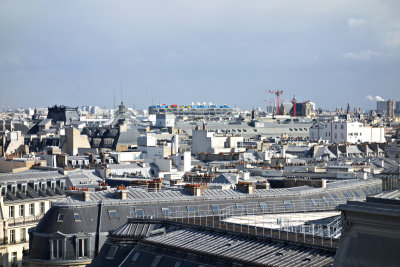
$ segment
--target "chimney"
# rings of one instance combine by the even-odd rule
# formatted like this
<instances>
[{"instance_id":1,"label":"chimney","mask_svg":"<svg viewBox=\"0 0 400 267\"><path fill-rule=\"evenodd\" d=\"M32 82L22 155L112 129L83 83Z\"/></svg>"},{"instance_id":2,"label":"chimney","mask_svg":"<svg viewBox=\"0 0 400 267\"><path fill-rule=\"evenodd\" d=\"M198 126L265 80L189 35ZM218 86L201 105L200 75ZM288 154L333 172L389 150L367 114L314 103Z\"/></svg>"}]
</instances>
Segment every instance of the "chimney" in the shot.
<instances>
[{"instance_id":1,"label":"chimney","mask_svg":"<svg viewBox=\"0 0 400 267\"><path fill-rule=\"evenodd\" d=\"M91 192L87 189L89 188L84 189L80 189L73 187L75 188L70 188L67 190L66 191L67 196L75 196L79 198L80 200L85 201L90 201L91 199Z\"/></svg>"},{"instance_id":2,"label":"chimney","mask_svg":"<svg viewBox=\"0 0 400 267\"><path fill-rule=\"evenodd\" d=\"M326 188L326 180L325 179L321 179L321 188Z\"/></svg>"},{"instance_id":3,"label":"chimney","mask_svg":"<svg viewBox=\"0 0 400 267\"><path fill-rule=\"evenodd\" d=\"M92 164L96 163L95 162L95 157L93 153L90 153L89 156L89 162Z\"/></svg>"},{"instance_id":4,"label":"chimney","mask_svg":"<svg viewBox=\"0 0 400 267\"><path fill-rule=\"evenodd\" d=\"M59 166L63 168L67 167L67 161L68 157L67 154L63 153L62 154L58 154L56 157L57 166Z\"/></svg>"},{"instance_id":5,"label":"chimney","mask_svg":"<svg viewBox=\"0 0 400 267\"><path fill-rule=\"evenodd\" d=\"M239 181L236 185L236 188L242 192L248 194L253 194L254 192L254 183L250 182L243 182Z\"/></svg>"},{"instance_id":6,"label":"chimney","mask_svg":"<svg viewBox=\"0 0 400 267\"><path fill-rule=\"evenodd\" d=\"M102 153L101 151L100 155L101 163L104 164L106 163L106 157L103 151Z\"/></svg>"},{"instance_id":7,"label":"chimney","mask_svg":"<svg viewBox=\"0 0 400 267\"><path fill-rule=\"evenodd\" d=\"M256 189L270 189L270 185L268 181L264 180L266 181L258 181L256 184Z\"/></svg>"},{"instance_id":8,"label":"chimney","mask_svg":"<svg viewBox=\"0 0 400 267\"><path fill-rule=\"evenodd\" d=\"M195 184L186 184L184 187L185 192L191 195L196 196L202 196L202 191L209 188L207 185Z\"/></svg>"},{"instance_id":9,"label":"chimney","mask_svg":"<svg viewBox=\"0 0 400 267\"><path fill-rule=\"evenodd\" d=\"M203 131L206 130L205 126L205 122L203 120Z\"/></svg>"},{"instance_id":10,"label":"chimney","mask_svg":"<svg viewBox=\"0 0 400 267\"><path fill-rule=\"evenodd\" d=\"M124 200L128 199L128 192L129 192L126 188L125 186L117 186L116 197L117 199Z\"/></svg>"}]
</instances>

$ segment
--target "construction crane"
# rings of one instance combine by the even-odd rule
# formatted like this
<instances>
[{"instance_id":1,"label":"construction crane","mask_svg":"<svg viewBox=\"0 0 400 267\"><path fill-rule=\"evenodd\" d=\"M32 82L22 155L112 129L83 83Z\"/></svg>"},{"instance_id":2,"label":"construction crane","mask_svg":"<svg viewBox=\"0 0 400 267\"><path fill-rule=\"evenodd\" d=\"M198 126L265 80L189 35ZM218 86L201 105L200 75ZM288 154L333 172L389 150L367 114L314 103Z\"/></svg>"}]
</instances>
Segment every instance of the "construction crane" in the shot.
<instances>
[{"instance_id":1,"label":"construction crane","mask_svg":"<svg viewBox=\"0 0 400 267\"><path fill-rule=\"evenodd\" d=\"M295 95L294 95L293 99L290 101L293 105L293 116L296 117L296 103L297 101Z\"/></svg>"},{"instance_id":2,"label":"construction crane","mask_svg":"<svg viewBox=\"0 0 400 267\"><path fill-rule=\"evenodd\" d=\"M281 94L283 94L284 91L282 90L267 90L266 92L273 94L275 94L277 99L276 102L277 107L276 105L277 116L278 115L280 114L279 109L279 98Z\"/></svg>"}]
</instances>

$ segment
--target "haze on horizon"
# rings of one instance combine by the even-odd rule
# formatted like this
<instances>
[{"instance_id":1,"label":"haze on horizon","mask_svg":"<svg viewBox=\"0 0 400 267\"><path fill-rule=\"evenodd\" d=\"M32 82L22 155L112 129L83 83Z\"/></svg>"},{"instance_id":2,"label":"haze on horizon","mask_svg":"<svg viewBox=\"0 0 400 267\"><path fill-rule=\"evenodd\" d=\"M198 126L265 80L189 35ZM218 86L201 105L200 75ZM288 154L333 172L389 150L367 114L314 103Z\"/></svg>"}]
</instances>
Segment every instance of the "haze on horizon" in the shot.
<instances>
[{"instance_id":1,"label":"haze on horizon","mask_svg":"<svg viewBox=\"0 0 400 267\"><path fill-rule=\"evenodd\" d=\"M69 1L53 0L24 1L4 0L0 2L0 97L5 97L6 107L43 107L55 104L62 104L74 106L93 105L113 107L114 92L120 102L120 86L122 79L123 101L131 107L135 98L137 108L146 108L152 103L172 103L183 104L197 101L236 105L241 108L266 107L265 99L274 99L273 95L266 95L265 89L284 89L283 99L291 99L294 93L299 100L311 100L324 109L332 109L338 106L346 107L347 103L365 109L374 108L377 96L388 99L400 100L400 1L392 0L351 0L323 1L219 0L187 1L175 0L133 1L73 0Z\"/></svg>"}]
</instances>

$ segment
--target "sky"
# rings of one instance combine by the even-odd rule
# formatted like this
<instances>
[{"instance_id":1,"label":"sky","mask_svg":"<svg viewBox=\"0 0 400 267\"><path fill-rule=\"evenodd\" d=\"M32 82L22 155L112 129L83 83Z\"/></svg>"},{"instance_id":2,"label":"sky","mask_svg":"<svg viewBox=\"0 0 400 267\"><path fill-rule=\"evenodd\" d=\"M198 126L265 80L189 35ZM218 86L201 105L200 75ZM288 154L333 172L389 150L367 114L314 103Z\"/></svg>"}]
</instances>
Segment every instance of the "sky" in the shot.
<instances>
[{"instance_id":1,"label":"sky","mask_svg":"<svg viewBox=\"0 0 400 267\"><path fill-rule=\"evenodd\" d=\"M275 97L265 90L285 90L280 99L288 101L295 94L299 101L311 100L324 109L345 108L350 101L351 107L374 108L378 99L400 99L400 1L394 0L206 0L199 1L167 0L138 1L134 0L34 0L0 0L0 95L5 107L45 107L57 104L73 106L92 105L111 108L122 99L128 107L146 108L152 104L187 104L193 102L211 102L215 104L228 104L242 108L264 107Z\"/></svg>"}]
</instances>

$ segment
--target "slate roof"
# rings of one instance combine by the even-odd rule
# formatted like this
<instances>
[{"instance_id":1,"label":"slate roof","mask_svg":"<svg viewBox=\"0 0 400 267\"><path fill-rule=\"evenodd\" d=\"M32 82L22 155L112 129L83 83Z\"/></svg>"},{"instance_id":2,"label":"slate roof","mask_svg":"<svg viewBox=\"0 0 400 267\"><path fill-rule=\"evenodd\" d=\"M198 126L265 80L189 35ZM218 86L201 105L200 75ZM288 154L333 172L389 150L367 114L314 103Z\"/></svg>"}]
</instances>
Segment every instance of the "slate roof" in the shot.
<instances>
[{"instance_id":1,"label":"slate roof","mask_svg":"<svg viewBox=\"0 0 400 267\"><path fill-rule=\"evenodd\" d=\"M177 261L182 264L178 266L200 266L231 266L235 263L241 263L241 266L328 266L332 264L335 253L333 249L320 248L302 245L298 243L273 240L267 237L242 235L234 232L225 231L221 229L204 228L193 225L187 225L165 221L130 219L128 222L111 233L109 240L94 260L91 266L100 266L106 264L110 266L152 266L157 257L158 267L173 266ZM111 250L117 251L112 258L108 258ZM126 249L126 243L131 244L129 249ZM136 260L131 259L136 256Z\"/></svg>"},{"instance_id":2,"label":"slate roof","mask_svg":"<svg viewBox=\"0 0 400 267\"><path fill-rule=\"evenodd\" d=\"M153 192L148 192L143 189L128 187L128 200L123 200L117 199L115 195L116 190L114 187L107 190L95 192L91 192L91 200L84 201L76 197L72 197L66 202L62 200L53 203L54 206L67 206L72 204L77 205L96 205L100 202L140 202L149 203L188 201L214 200L231 198L246 199L255 199L263 197L268 197L272 198L277 197L305 196L313 194L322 194L331 190L342 189L372 185L381 184L380 179L375 179L361 180L355 179L353 180L344 180L328 183L327 184L326 188L317 188L306 186L287 188L263 189L255 189L253 194L250 195L242 192L236 189L219 189L203 190L202 196L193 196L186 193L184 189L172 190L164 190Z\"/></svg>"}]
</instances>

